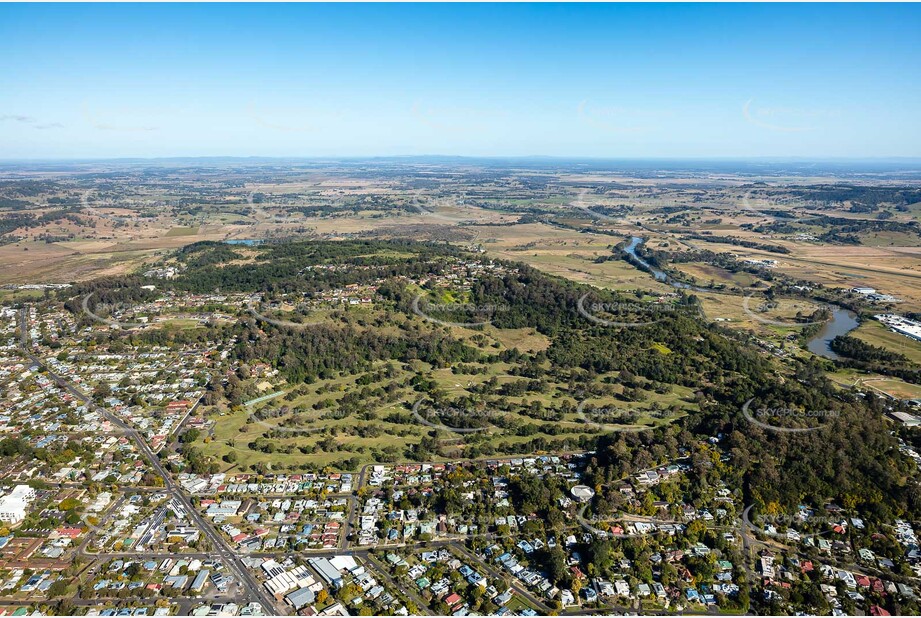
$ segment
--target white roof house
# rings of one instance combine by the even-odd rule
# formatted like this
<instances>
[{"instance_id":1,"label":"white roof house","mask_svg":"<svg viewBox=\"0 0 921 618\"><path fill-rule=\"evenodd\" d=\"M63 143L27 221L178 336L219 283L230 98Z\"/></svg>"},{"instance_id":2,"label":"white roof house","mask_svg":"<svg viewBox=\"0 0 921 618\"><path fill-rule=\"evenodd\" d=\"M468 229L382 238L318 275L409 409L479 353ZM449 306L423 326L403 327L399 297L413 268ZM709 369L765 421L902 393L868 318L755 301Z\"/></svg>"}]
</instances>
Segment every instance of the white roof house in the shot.
<instances>
[{"instance_id":1,"label":"white roof house","mask_svg":"<svg viewBox=\"0 0 921 618\"><path fill-rule=\"evenodd\" d=\"M26 485L17 485L9 494L0 498L0 521L8 523L19 523L26 517L26 509L31 501L36 497L36 493L34 489Z\"/></svg>"}]
</instances>

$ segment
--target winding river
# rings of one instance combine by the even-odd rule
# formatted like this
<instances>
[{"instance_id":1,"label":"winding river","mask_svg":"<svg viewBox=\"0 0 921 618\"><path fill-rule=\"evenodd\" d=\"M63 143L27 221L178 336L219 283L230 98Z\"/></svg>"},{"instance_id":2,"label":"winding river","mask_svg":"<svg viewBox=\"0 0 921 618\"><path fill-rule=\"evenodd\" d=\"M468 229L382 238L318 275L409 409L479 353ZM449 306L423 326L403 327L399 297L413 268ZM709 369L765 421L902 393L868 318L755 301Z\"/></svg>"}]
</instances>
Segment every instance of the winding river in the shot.
<instances>
[{"instance_id":1,"label":"winding river","mask_svg":"<svg viewBox=\"0 0 921 618\"><path fill-rule=\"evenodd\" d=\"M830 320L824 324L818 333L807 342L807 349L816 355L835 360L841 358L830 347L830 343L835 337L845 335L859 326L858 316L852 311L839 307L834 307ZM624 251L649 270L656 280L670 285L677 288L703 292L711 292L714 291L697 287L673 280L664 272L653 267L643 259L637 255L637 249L644 242L643 238L633 236Z\"/></svg>"},{"instance_id":2,"label":"winding river","mask_svg":"<svg viewBox=\"0 0 921 618\"><path fill-rule=\"evenodd\" d=\"M646 261L637 254L636 250L645 240L640 237L631 237L629 245L623 250L634 258L640 264L649 270L653 275L656 280L667 284L679 289L683 289L701 292L708 292L713 291L706 289L693 286L673 279L666 273L653 267Z\"/></svg>"},{"instance_id":3,"label":"winding river","mask_svg":"<svg viewBox=\"0 0 921 618\"><path fill-rule=\"evenodd\" d=\"M845 335L859 326L858 316L852 311L839 307L835 307L832 312L832 318L824 324L816 336L809 340L807 344L807 349L817 355L836 360L841 357L830 349L830 343L835 337Z\"/></svg>"}]
</instances>

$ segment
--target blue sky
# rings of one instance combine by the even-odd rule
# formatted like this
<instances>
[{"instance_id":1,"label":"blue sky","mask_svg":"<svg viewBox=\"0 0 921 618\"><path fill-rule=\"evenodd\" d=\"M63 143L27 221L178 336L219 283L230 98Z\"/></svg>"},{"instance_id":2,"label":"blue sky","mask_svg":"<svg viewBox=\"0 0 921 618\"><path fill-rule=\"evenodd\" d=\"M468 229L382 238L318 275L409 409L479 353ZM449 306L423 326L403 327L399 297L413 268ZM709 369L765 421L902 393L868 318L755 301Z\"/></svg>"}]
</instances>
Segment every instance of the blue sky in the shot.
<instances>
[{"instance_id":1,"label":"blue sky","mask_svg":"<svg viewBox=\"0 0 921 618\"><path fill-rule=\"evenodd\" d=\"M227 5L4 4L0 6L0 158L60 158L194 156L541 155L600 157L921 157L921 5L666 4L564 5L551 4Z\"/></svg>"}]
</instances>

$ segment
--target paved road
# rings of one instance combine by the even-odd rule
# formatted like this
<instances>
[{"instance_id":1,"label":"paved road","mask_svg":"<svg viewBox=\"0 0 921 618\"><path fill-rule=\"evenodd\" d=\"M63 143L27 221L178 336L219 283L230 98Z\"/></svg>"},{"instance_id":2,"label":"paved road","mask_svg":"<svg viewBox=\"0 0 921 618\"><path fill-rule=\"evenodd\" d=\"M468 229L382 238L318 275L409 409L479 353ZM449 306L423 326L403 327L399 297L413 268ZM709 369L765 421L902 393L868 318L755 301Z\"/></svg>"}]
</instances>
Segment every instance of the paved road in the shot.
<instances>
[{"instance_id":1,"label":"paved road","mask_svg":"<svg viewBox=\"0 0 921 618\"><path fill-rule=\"evenodd\" d=\"M223 562L247 593L249 599L260 603L269 614L285 615L285 610L263 588L220 534L193 506L188 496L174 481L142 436L133 427L96 405L90 397L64 378L54 373L33 351L28 328L28 306L20 311L21 344L24 354L35 364L41 366L58 385L105 418L136 443L139 450L163 479L166 486L161 490L170 494L185 511L187 516L209 541L213 551L204 553L163 554L130 552L106 553L105 558L142 556L148 559L186 557L217 560ZM336 550L304 550L284 553L284 555L320 556L351 555L362 558L393 588L401 591L423 611L432 612L426 603L412 590L393 580L383 565L366 549L350 549L349 536L357 526L359 500L358 495L366 485L369 468L373 463L361 467L355 491L350 495L348 513ZM450 547L464 557L481 565L492 577L504 580L506 576L464 547L463 542L471 537L496 538L496 533L475 534L424 542L420 541L386 545L380 547L408 547L423 545L429 548ZM531 593L516 578L511 578L513 589L541 612L547 614L552 611L542 600ZM563 611L567 615L617 611L625 613L635 612L636 608L624 606L611 606L596 611L573 607ZM256 557L277 557L283 552L255 552L246 555ZM743 520L742 532L743 544L747 551L750 540ZM90 605L100 601L74 599L80 605ZM30 605L22 602L9 601L0 605ZM498 459L495 457L483 457L470 462ZM90 535L79 548L84 551ZM185 605L190 599L175 599ZM577 524L586 527L582 520ZM670 612L650 612L666 614Z\"/></svg>"},{"instance_id":2,"label":"paved road","mask_svg":"<svg viewBox=\"0 0 921 618\"><path fill-rule=\"evenodd\" d=\"M90 528L85 537L78 547L77 552L78 555L89 557L97 556L91 552L87 552L86 549L100 527L101 527L114 515L127 499L127 495L123 495L115 501L113 505L108 508L100 515L98 525ZM89 525L85 520L83 524Z\"/></svg>"},{"instance_id":3,"label":"paved road","mask_svg":"<svg viewBox=\"0 0 921 618\"><path fill-rule=\"evenodd\" d=\"M540 599L534 595L520 584L517 578L511 577L511 587L521 596L528 600L533 606L546 615L550 613L551 609ZM461 545L455 545L454 547L459 553L481 565L494 579L505 580L506 576Z\"/></svg>"},{"instance_id":4,"label":"paved road","mask_svg":"<svg viewBox=\"0 0 921 618\"><path fill-rule=\"evenodd\" d=\"M614 615L618 614L633 615L679 616L692 615L698 616L719 615L719 611L715 608L711 608L698 610L686 608L680 612L665 610L658 610L642 609L632 606L610 605L597 608L571 607L560 612L560 615L568 616L585 615Z\"/></svg>"},{"instance_id":5,"label":"paved road","mask_svg":"<svg viewBox=\"0 0 921 618\"><path fill-rule=\"evenodd\" d=\"M250 599L263 605L264 611L286 615L284 611L256 580L221 536L202 516L194 507L188 497L174 482L170 473L164 469L158 457L139 433L121 420L95 404L91 398L64 378L54 373L32 350L28 325L28 305L20 310L21 343L23 351L31 361L45 369L47 375L62 388L84 403L90 409L106 418L134 441L140 451L160 476L164 479L165 489L184 509L188 518L199 528L228 569L246 590Z\"/></svg>"},{"instance_id":6,"label":"paved road","mask_svg":"<svg viewBox=\"0 0 921 618\"><path fill-rule=\"evenodd\" d=\"M337 548L341 550L347 549L349 542L349 537L352 531L356 526L356 521L358 514L358 497L353 495L346 498L349 502L348 513L341 530Z\"/></svg>"},{"instance_id":7,"label":"paved road","mask_svg":"<svg viewBox=\"0 0 921 618\"><path fill-rule=\"evenodd\" d=\"M387 583L393 590L399 590L417 605L417 610L423 614L434 615L432 611L422 598L417 595L412 589L401 585L393 579L387 571L385 566L378 562L376 558L367 552L361 552L362 557L364 557L367 563L371 565Z\"/></svg>"},{"instance_id":8,"label":"paved road","mask_svg":"<svg viewBox=\"0 0 921 618\"><path fill-rule=\"evenodd\" d=\"M70 597L70 598L57 600L64 601L75 607L98 608L107 606L120 607L139 605L150 607L154 605L158 599L157 597L100 598L88 599ZM189 616L192 609L206 601L210 603L237 603L239 599L227 596L218 596L214 597L174 597L166 599L171 603L178 606L178 616ZM8 608L17 607L29 607L36 608L51 605L50 601L21 601L6 599L1 599L0 607Z\"/></svg>"},{"instance_id":9,"label":"paved road","mask_svg":"<svg viewBox=\"0 0 921 618\"><path fill-rule=\"evenodd\" d=\"M783 537L775 537L767 534L752 522L749 515L754 506L749 506L741 513L741 532L746 550L751 547L753 559L758 555L754 552L760 547L764 547L775 553L783 552L787 554L792 554L802 559L812 559L798 545L787 543ZM914 584L918 582L916 578L882 570L867 564L857 564L843 560L833 555L829 555L822 558L822 562L830 565L856 574L899 582ZM749 569L754 578L759 577L753 566ZM767 540L756 537L755 533L766 536ZM818 533L810 536L818 537L824 533ZM753 578L753 582L758 580Z\"/></svg>"}]
</instances>

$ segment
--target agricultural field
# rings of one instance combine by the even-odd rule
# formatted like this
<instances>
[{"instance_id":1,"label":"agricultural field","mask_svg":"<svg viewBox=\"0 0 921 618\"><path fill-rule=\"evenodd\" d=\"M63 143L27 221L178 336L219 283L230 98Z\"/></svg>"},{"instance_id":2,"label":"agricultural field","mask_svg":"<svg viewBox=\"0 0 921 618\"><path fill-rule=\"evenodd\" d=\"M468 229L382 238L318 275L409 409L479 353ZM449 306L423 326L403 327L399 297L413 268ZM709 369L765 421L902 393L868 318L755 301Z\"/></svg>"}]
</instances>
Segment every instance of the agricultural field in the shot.
<instances>
[{"instance_id":1,"label":"agricultural field","mask_svg":"<svg viewBox=\"0 0 921 618\"><path fill-rule=\"evenodd\" d=\"M443 332L482 358L454 365L416 360L408 362L374 361L362 371L319 376L305 384L289 381L281 368L270 368L271 358L253 359L237 388L246 395L232 405L221 403L208 413L214 425L195 442L202 455L219 463L225 471L282 470L332 467L350 469L375 461L394 461L411 456L435 429L437 433L436 458L450 458L470 453L516 452L537 440L577 442L595 437L602 431L636 431L673 422L694 408L689 387L656 388L639 380L636 386L649 391L640 404L624 399L626 389L605 386L619 381L617 372L598 373L590 385L574 390L561 374L555 379L546 360L539 361L548 376L533 380L531 364L551 347L555 339L533 327L505 328L492 323L469 324L431 319L432 312L404 315L367 287L347 285L307 304L281 301L257 314L267 324L294 332L338 324L366 332L373 323L375 335L399 337L401 332ZM470 287L478 280L446 276L451 288L437 286L426 294L443 305L472 303ZM406 261L413 254L399 251L373 252L375 260ZM607 419L590 423L585 413L604 408ZM671 353L667 346L655 343L650 349L664 357ZM474 403L473 424L459 412ZM582 393L585 387L606 394L589 398ZM423 287L409 285L410 293L424 293ZM329 308L329 299L344 308ZM387 281L375 281L378 292ZM355 424L356 413L363 419L360 427Z\"/></svg>"},{"instance_id":2,"label":"agricultural field","mask_svg":"<svg viewBox=\"0 0 921 618\"><path fill-rule=\"evenodd\" d=\"M864 616L921 616L921 71L921 4L709 4L530 3L210 5L72 3L50 7L0 3L0 47L5 53L0 110L0 616L207 617Z\"/></svg>"},{"instance_id":3,"label":"agricultural field","mask_svg":"<svg viewBox=\"0 0 921 618\"><path fill-rule=\"evenodd\" d=\"M907 357L915 363L921 363L921 342L913 340L892 331L876 320L868 320L858 328L851 335L872 345L878 346Z\"/></svg>"},{"instance_id":4,"label":"agricultural field","mask_svg":"<svg viewBox=\"0 0 921 618\"><path fill-rule=\"evenodd\" d=\"M599 596L630 595L643 610L670 611L677 587L653 598L647 556L602 563L596 557L641 535L660 552L685 544L687 573L699 573L720 596L687 588L730 614L750 604L748 571L764 568L746 547L796 552L795 540L766 537L744 522L745 502L769 513L795 507L814 494L854 510L880 531L913 504L909 494L921 393L921 344L873 318L882 313L917 319L921 313L921 255L911 179L840 186L834 177L774 175L756 183L743 174L670 173L654 179L639 171L396 165L370 170L353 162L250 168L122 170L117 178L103 166L32 184L0 179L0 260L0 298L7 351L1 384L13 406L3 462L17 478L88 487L87 502L59 501L64 526L53 533L75 539L94 566L75 578L28 578L22 589L42 584L60 595L79 578L87 596L100 603L119 590L145 588L152 599L171 587L204 587L205 595L258 594L281 572L308 586L307 561L348 548L352 555L331 557L355 583L313 598L316 609L354 604L360 581L378 609L446 613L466 604L488 612L548 613L601 606L595 595L554 593L549 580L577 588L576 564L629 580L592 582ZM62 557L69 542L32 529L9 547ZM192 556L220 546L247 559L239 572ZM110 552L168 551L175 563L108 559ZM899 551L889 551L892 569L908 569ZM700 557L719 550L719 574ZM180 597L175 611L189 612L199 601ZM284 603L278 595L259 601L265 607ZM800 466L810 474L774 475ZM358 558L370 572L348 571Z\"/></svg>"}]
</instances>

